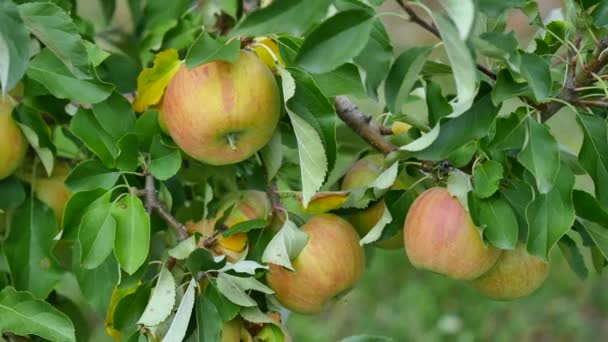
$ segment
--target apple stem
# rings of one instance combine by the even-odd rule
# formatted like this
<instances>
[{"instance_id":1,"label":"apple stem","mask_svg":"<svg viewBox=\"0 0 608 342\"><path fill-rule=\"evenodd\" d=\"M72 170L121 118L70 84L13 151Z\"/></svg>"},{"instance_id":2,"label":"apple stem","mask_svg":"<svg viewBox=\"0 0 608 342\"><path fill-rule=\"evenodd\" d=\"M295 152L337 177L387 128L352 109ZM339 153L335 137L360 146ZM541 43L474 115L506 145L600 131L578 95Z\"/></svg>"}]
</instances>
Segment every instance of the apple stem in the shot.
<instances>
[{"instance_id":1,"label":"apple stem","mask_svg":"<svg viewBox=\"0 0 608 342\"><path fill-rule=\"evenodd\" d=\"M233 150L237 150L237 139L238 141L236 134L232 133L228 133L226 137L230 146Z\"/></svg>"}]
</instances>

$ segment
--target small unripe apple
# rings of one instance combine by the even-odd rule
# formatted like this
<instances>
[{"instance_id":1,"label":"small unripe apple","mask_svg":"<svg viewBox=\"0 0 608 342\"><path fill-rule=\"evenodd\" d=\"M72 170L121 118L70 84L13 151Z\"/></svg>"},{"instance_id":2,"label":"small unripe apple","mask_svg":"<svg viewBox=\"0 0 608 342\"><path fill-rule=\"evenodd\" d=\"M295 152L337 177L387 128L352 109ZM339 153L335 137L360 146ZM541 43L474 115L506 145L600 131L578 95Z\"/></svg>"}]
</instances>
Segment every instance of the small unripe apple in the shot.
<instances>
[{"instance_id":1,"label":"small unripe apple","mask_svg":"<svg viewBox=\"0 0 608 342\"><path fill-rule=\"evenodd\" d=\"M240 318L236 318L232 320L223 323L222 330L222 342L252 342L253 340L250 333L247 331Z\"/></svg>"},{"instance_id":2,"label":"small unripe apple","mask_svg":"<svg viewBox=\"0 0 608 342\"><path fill-rule=\"evenodd\" d=\"M359 244L359 236L353 227L345 220L333 214L324 214L313 217L301 227L302 231L308 234L308 241L298 256L292 261L294 272L274 264L269 264L270 270L266 277L268 285L276 292L276 297L283 306L295 312L311 314L320 312L330 301L353 287L363 273L365 265L365 257L363 248Z\"/></svg>"},{"instance_id":3,"label":"small unripe apple","mask_svg":"<svg viewBox=\"0 0 608 342\"><path fill-rule=\"evenodd\" d=\"M239 59L233 64L221 61L208 63L189 70L183 65L171 80L164 95L162 106L162 115L169 133L179 147L186 153L197 160L214 165L223 165L236 163L246 159L262 148L271 138L279 120L281 105L279 88L271 71L253 52L241 51Z\"/></svg>"},{"instance_id":4,"label":"small unripe apple","mask_svg":"<svg viewBox=\"0 0 608 342\"><path fill-rule=\"evenodd\" d=\"M478 277L492 267L502 252L490 245L485 245L479 230L474 224L469 214L458 200L450 195L447 189L435 187L427 190L416 198L409 210L404 225L404 240L406 252L410 261L415 267L425 269L449 276L455 279L471 280Z\"/></svg>"},{"instance_id":5,"label":"small unripe apple","mask_svg":"<svg viewBox=\"0 0 608 342\"><path fill-rule=\"evenodd\" d=\"M230 213L223 223L229 229L239 223L256 219L266 219L270 212L270 203L265 192L253 190L246 190L227 199L223 203L215 216L209 220L204 219L196 223L187 223L188 230L192 233L196 231L202 234L201 244L204 239L213 235L216 223L223 215L225 210L234 205ZM246 233L237 233L225 238L220 234L217 238L217 243L210 249L217 255L225 255L229 261L233 262L239 259L245 251L248 241Z\"/></svg>"},{"instance_id":6,"label":"small unripe apple","mask_svg":"<svg viewBox=\"0 0 608 342\"><path fill-rule=\"evenodd\" d=\"M542 285L548 275L549 265L538 257L530 254L526 249L525 244L518 244L515 249L503 251L496 263L491 269L478 278L471 281L471 285L482 294L490 298L497 300L511 300L523 297L532 293Z\"/></svg>"},{"instance_id":7,"label":"small unripe apple","mask_svg":"<svg viewBox=\"0 0 608 342\"><path fill-rule=\"evenodd\" d=\"M71 195L71 191L67 187L64 182L71 170L64 164L56 164L50 177L37 177L33 185L36 197L52 209L58 222L61 224L63 216L63 211L68 200Z\"/></svg>"},{"instance_id":8,"label":"small unripe apple","mask_svg":"<svg viewBox=\"0 0 608 342\"><path fill-rule=\"evenodd\" d=\"M3 179L11 175L21 163L27 151L28 144L21 131L12 117L12 111L14 107L14 100L8 95L4 96L0 95L0 179Z\"/></svg>"},{"instance_id":9,"label":"small unripe apple","mask_svg":"<svg viewBox=\"0 0 608 342\"><path fill-rule=\"evenodd\" d=\"M342 184L342 190L351 190L357 188L366 187L372 184L382 172L384 168L384 156L377 154L373 154L365 157L356 162L349 170L344 177ZM384 200L381 200L376 203L363 210L347 216L346 218L355 228L362 237L366 235L376 224L384 214L385 204ZM403 247L403 236L401 232L388 239L375 242L372 245L386 249L397 249Z\"/></svg>"}]
</instances>

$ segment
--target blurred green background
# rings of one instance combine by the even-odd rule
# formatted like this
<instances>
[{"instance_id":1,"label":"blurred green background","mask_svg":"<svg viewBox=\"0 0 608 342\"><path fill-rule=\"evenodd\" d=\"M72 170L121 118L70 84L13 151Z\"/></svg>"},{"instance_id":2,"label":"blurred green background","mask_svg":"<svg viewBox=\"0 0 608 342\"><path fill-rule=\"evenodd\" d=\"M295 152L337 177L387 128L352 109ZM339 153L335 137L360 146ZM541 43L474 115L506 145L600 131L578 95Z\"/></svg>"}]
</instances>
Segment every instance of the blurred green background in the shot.
<instances>
[{"instance_id":1,"label":"blurred green background","mask_svg":"<svg viewBox=\"0 0 608 342\"><path fill-rule=\"evenodd\" d=\"M499 302L483 298L465 283L428 272L414 269L408 262L404 250L388 251L377 249L370 255L367 269L361 281L355 289L319 316L309 316L293 314L289 317L288 328L295 342L306 341L322 342L339 340L347 336L363 334L386 336L399 341L608 341L608 274L597 275L591 269L588 279L581 281L569 268L560 251L557 247L552 253L550 273L543 287L529 297L509 302Z\"/></svg>"}]
</instances>

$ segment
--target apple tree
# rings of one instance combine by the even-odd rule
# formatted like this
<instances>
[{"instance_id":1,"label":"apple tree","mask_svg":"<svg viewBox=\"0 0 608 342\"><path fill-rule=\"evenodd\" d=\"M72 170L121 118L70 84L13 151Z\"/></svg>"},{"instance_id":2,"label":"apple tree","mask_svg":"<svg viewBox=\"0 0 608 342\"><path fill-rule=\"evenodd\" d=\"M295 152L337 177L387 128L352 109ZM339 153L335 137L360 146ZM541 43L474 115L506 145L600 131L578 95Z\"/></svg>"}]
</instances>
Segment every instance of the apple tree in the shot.
<instances>
[{"instance_id":1,"label":"apple tree","mask_svg":"<svg viewBox=\"0 0 608 342\"><path fill-rule=\"evenodd\" d=\"M356 286L373 248L405 249L401 255L415 266L467 283L485 297L508 301L532 294L545 280L553 253L562 253L575 274L582 278L605 267L608 251L608 1L570 0L543 16L536 1L277 0L273 1L109 0L1 0L0 7L0 331L2 340L88 340L94 326L104 326L107 334L119 341L289 341L285 320L289 311L318 314ZM535 32L530 43L518 40L510 20L518 12ZM433 39L404 46L399 39L412 34L415 25ZM400 26L386 27L388 17ZM366 341L372 337L358 336L351 340Z\"/></svg>"}]
</instances>

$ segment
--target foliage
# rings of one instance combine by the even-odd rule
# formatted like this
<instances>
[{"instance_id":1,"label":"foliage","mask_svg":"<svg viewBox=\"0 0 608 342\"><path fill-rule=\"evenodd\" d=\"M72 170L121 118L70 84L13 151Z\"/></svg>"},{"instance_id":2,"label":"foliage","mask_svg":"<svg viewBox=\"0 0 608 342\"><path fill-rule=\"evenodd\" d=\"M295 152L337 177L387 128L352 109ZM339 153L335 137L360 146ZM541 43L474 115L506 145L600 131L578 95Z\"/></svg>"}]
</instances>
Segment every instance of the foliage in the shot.
<instances>
[{"instance_id":1,"label":"foliage","mask_svg":"<svg viewBox=\"0 0 608 342\"><path fill-rule=\"evenodd\" d=\"M604 269L608 255L608 92L606 87L608 56L608 5L602 1L569 1L544 22L536 1L443 0L433 9L419 1L345 0L208 1L166 0L33 1L7 0L0 2L0 87L8 118L16 123L29 149L21 164L0 182L0 334L10 340L30 334L57 341L86 340L95 323L104 325L107 333L117 340L214 341L230 331L262 341L287 341L279 303L265 280L270 264L295 270L298 256L311 240L299 227L314 215L329 212L346 216L384 201L383 215L359 241L366 249L400 234L410 205L424 189L443 185L467 209L486 244L506 251L519 246L548 263L550 254L560 251L575 274L582 278ZM164 121L173 100L162 97L180 71L216 66L218 71L237 64L241 50L249 50L268 66L258 75L270 75L258 92L278 86L281 100L280 121L273 133L267 121L253 123L271 132L259 151L240 163L210 166L185 153L178 143L180 130ZM440 41L400 49L384 23L389 14L418 25ZM358 157L380 152L385 160L371 182L343 191L339 182ZM510 10L523 12L538 32L528 47L507 30ZM0 135L0 160L11 158L17 140ZM241 129L227 132L221 143L237 151ZM356 108L352 98L365 108L380 108L381 116L373 117ZM269 108L246 95L253 112ZM195 101L201 94L184 94L180 101ZM359 336L350 340L378 339Z\"/></svg>"}]
</instances>

